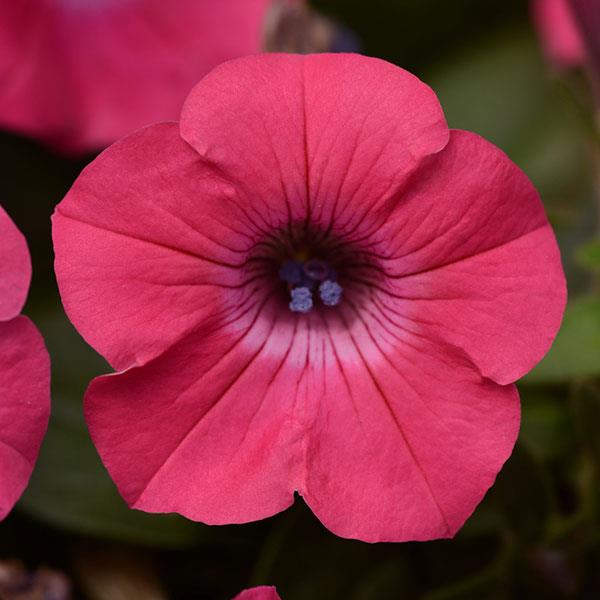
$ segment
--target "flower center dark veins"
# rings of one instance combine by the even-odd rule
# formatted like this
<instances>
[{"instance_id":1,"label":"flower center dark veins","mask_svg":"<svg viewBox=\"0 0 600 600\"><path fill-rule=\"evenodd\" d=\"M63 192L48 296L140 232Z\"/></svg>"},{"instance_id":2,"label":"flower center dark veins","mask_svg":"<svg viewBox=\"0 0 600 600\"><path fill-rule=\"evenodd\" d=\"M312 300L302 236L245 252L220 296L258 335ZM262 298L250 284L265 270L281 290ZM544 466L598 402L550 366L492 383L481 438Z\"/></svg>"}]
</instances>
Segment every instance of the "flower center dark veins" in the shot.
<instances>
[{"instance_id":1,"label":"flower center dark veins","mask_svg":"<svg viewBox=\"0 0 600 600\"><path fill-rule=\"evenodd\" d=\"M336 280L336 272L326 261L316 258L311 258L303 262L299 260L290 259L284 262L278 273L281 280L287 284L291 299L289 303L289 309L293 312L306 313L312 310L314 303L313 295L318 291L322 303L328 306L336 306L342 299L342 288Z\"/></svg>"},{"instance_id":2,"label":"flower center dark veins","mask_svg":"<svg viewBox=\"0 0 600 600\"><path fill-rule=\"evenodd\" d=\"M346 294L350 294L357 285L367 283L377 268L366 254L353 244L334 235L305 223L297 223L274 231L263 238L255 247L251 259L252 269L259 277L268 279L269 284L280 290L279 295L291 313L305 314L318 310L328 310L342 304Z\"/></svg>"}]
</instances>

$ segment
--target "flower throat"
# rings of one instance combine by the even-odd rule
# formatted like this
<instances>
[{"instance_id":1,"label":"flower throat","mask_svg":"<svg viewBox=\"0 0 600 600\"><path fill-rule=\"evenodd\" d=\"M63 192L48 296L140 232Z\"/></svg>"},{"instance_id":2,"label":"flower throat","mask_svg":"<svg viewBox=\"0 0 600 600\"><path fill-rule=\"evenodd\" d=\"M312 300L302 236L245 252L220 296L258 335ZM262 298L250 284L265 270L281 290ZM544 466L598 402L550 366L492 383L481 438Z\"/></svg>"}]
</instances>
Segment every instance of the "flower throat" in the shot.
<instances>
[{"instance_id":1,"label":"flower throat","mask_svg":"<svg viewBox=\"0 0 600 600\"><path fill-rule=\"evenodd\" d=\"M305 261L291 259L284 262L278 273L281 280L286 283L290 294L289 308L292 312L309 313L313 308L317 293L324 306L335 306L339 304L342 298L343 290L338 282L336 272L330 264L323 260L316 258L311 258Z\"/></svg>"},{"instance_id":2,"label":"flower throat","mask_svg":"<svg viewBox=\"0 0 600 600\"><path fill-rule=\"evenodd\" d=\"M280 290L280 296L288 309L293 313L306 314L316 310L333 308L341 304L345 295L350 294L357 280L363 279L365 267L370 267L371 263L364 254L350 242L337 236L330 231L318 228L304 222L298 222L287 226L273 230L257 243L250 259L251 268L257 275L267 277L274 286Z\"/></svg>"}]
</instances>

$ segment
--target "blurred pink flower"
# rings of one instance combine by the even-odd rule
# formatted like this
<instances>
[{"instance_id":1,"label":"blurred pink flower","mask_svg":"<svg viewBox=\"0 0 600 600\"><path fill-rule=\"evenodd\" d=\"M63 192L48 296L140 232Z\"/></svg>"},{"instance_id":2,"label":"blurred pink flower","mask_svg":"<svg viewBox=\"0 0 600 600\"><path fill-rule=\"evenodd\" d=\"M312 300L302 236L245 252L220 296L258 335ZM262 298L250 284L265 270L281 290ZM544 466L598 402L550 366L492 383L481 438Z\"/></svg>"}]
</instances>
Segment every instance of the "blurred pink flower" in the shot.
<instances>
[{"instance_id":1,"label":"blurred pink flower","mask_svg":"<svg viewBox=\"0 0 600 600\"><path fill-rule=\"evenodd\" d=\"M236 596L233 600L281 600L281 599L277 592L275 587L267 586L261 586L242 591L241 593Z\"/></svg>"},{"instance_id":2,"label":"blurred pink flower","mask_svg":"<svg viewBox=\"0 0 600 600\"><path fill-rule=\"evenodd\" d=\"M549 62L559 69L563 69L582 66L585 59L585 53L584 44L570 6L568 0L532 0L532 13L535 25L539 35L543 50Z\"/></svg>"},{"instance_id":3,"label":"blurred pink flower","mask_svg":"<svg viewBox=\"0 0 600 600\"><path fill-rule=\"evenodd\" d=\"M5 517L22 493L30 477L48 421L50 409L49 396L50 369L49 358L42 339L34 325L25 316L18 316L25 301L31 274L30 260L25 240L4 210L0 207L0 519Z\"/></svg>"},{"instance_id":4,"label":"blurred pink flower","mask_svg":"<svg viewBox=\"0 0 600 600\"><path fill-rule=\"evenodd\" d=\"M263 20L271 0L88 0L6 0L0 6L0 125L42 140L68 153L100 149L136 129L151 122L177 119L182 102L198 79L222 61L260 51Z\"/></svg>"},{"instance_id":5,"label":"blurred pink flower","mask_svg":"<svg viewBox=\"0 0 600 600\"><path fill-rule=\"evenodd\" d=\"M422 540L453 535L474 510L512 450L519 429L519 398L513 382L531 369L549 348L561 321L566 293L558 248L537 193L525 175L498 149L473 133L449 130L434 92L409 73L381 60L352 55L264 55L233 61L215 69L194 88L183 109L181 123L152 125L113 145L85 169L53 216L57 275L66 312L84 337L122 373L97 378L87 390L85 412L91 435L108 470L130 506L152 512L176 512L210 524L246 522L270 516L290 506L297 490L325 525L338 535L370 541Z\"/></svg>"},{"instance_id":6,"label":"blurred pink flower","mask_svg":"<svg viewBox=\"0 0 600 600\"><path fill-rule=\"evenodd\" d=\"M596 96L596 101L600 106L600 0L571 0L570 5L584 45L585 51L588 74L593 85Z\"/></svg>"}]
</instances>

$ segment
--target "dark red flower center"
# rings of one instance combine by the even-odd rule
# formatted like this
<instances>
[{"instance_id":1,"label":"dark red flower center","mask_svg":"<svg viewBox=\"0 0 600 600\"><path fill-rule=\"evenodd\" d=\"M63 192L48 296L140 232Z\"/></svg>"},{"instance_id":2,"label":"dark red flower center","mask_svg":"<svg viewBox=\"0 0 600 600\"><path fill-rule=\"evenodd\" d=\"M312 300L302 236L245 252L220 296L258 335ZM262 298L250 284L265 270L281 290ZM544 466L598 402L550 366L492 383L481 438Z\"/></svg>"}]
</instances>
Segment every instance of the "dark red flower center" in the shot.
<instances>
[{"instance_id":1,"label":"dark red flower center","mask_svg":"<svg viewBox=\"0 0 600 600\"><path fill-rule=\"evenodd\" d=\"M308 313L320 307L336 307L343 301L343 297L357 284L364 283L364 266L371 272L375 271L373 261L365 259L365 254L348 241L341 239L330 232L317 229L306 223L297 223L286 228L275 231L267 236L256 245L252 260L259 275L266 275L271 281L276 280L290 311L297 313Z\"/></svg>"}]
</instances>

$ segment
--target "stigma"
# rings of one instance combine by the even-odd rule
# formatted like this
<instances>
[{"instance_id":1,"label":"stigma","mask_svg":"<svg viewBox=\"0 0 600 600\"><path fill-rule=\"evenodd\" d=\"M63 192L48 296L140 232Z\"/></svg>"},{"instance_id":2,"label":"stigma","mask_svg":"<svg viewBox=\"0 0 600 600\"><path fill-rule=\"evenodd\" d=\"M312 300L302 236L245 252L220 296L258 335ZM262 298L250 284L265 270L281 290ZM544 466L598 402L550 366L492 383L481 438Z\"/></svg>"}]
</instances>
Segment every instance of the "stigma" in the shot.
<instances>
[{"instance_id":1,"label":"stigma","mask_svg":"<svg viewBox=\"0 0 600 600\"><path fill-rule=\"evenodd\" d=\"M279 278L286 283L290 296L289 309L293 312L307 314L314 308L317 295L323 305L330 307L336 306L342 301L343 289L336 279L336 272L327 262L314 258L305 261L291 260L284 262L279 270Z\"/></svg>"}]
</instances>

